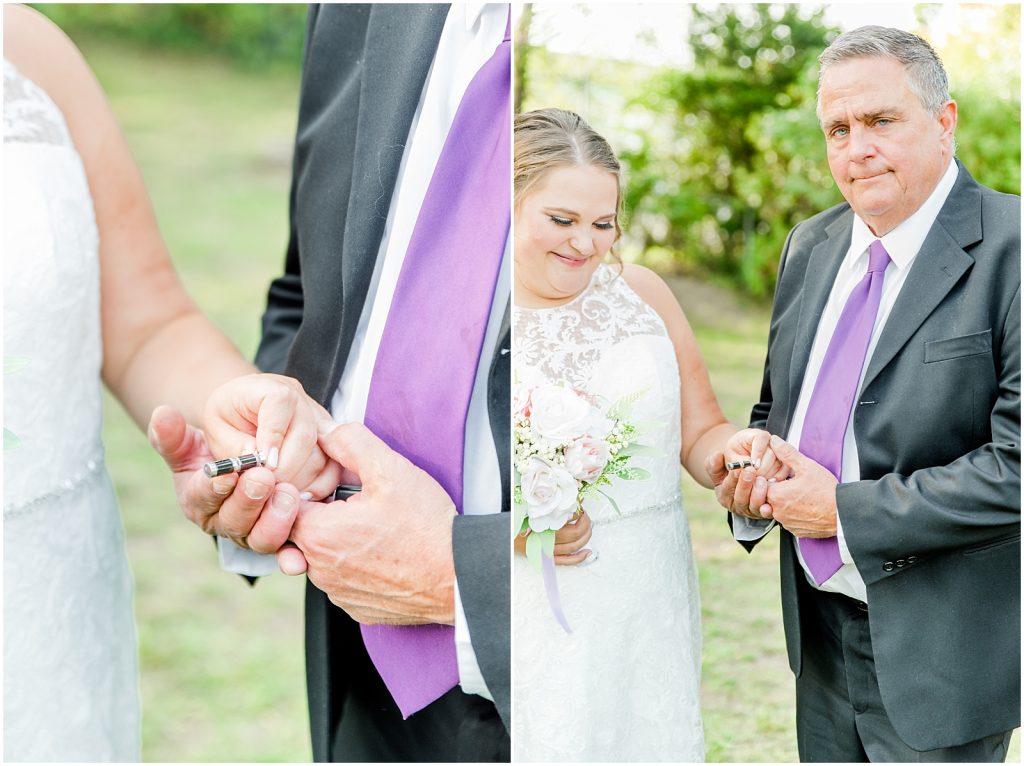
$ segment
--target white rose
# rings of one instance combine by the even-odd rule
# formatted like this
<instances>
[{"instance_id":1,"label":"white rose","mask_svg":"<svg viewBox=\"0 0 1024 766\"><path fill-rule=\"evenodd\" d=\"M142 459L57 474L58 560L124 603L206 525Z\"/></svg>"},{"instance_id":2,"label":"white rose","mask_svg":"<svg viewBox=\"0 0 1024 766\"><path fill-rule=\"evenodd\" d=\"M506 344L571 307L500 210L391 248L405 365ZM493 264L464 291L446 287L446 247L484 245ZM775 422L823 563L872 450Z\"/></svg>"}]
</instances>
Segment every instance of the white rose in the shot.
<instances>
[{"instance_id":1,"label":"white rose","mask_svg":"<svg viewBox=\"0 0 1024 766\"><path fill-rule=\"evenodd\" d=\"M530 529L535 532L561 528L572 516L576 511L578 486L576 481L565 469L539 458L533 457L529 462L521 475L521 486L523 498L526 503Z\"/></svg>"},{"instance_id":2,"label":"white rose","mask_svg":"<svg viewBox=\"0 0 1024 766\"><path fill-rule=\"evenodd\" d=\"M564 453L566 468L571 475L578 480L590 482L600 476L609 459L609 452L608 445L604 440L588 437L582 437L566 448Z\"/></svg>"},{"instance_id":3,"label":"white rose","mask_svg":"<svg viewBox=\"0 0 1024 766\"><path fill-rule=\"evenodd\" d=\"M564 386L547 385L534 389L531 398L531 421L533 428L540 436L558 443L563 443L585 434L593 422L593 408L588 402Z\"/></svg>"}]
</instances>

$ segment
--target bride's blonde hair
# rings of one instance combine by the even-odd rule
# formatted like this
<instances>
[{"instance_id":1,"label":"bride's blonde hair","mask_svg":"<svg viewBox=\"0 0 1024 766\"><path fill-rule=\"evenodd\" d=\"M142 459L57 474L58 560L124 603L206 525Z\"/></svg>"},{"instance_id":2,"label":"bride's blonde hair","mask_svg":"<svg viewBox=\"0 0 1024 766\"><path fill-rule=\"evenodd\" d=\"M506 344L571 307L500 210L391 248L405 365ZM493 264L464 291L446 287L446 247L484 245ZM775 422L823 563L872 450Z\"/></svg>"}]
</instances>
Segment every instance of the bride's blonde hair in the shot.
<instances>
[{"instance_id":1,"label":"bride's blonde hair","mask_svg":"<svg viewBox=\"0 0 1024 766\"><path fill-rule=\"evenodd\" d=\"M621 170L619 162L607 141L595 131L576 113L558 108L547 108L516 115L514 122L514 203L516 208L529 189L539 181L547 171L559 166L590 165L607 171L615 177L617 192L615 227L617 240L621 235L619 220L622 202Z\"/></svg>"}]
</instances>

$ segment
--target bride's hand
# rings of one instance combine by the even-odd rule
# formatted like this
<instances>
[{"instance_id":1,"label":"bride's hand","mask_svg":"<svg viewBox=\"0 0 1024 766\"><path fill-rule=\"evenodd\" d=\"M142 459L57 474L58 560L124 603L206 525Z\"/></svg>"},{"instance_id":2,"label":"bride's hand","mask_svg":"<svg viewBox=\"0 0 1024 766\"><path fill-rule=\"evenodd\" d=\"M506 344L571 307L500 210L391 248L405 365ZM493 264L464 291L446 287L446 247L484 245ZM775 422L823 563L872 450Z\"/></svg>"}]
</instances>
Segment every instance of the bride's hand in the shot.
<instances>
[{"instance_id":1,"label":"bride's hand","mask_svg":"<svg viewBox=\"0 0 1024 766\"><path fill-rule=\"evenodd\" d=\"M737 431L726 443L725 452L727 462L733 462L747 457L753 462L756 476L762 477L768 482L785 480L790 474L790 469L779 460L769 446L771 435L767 430L748 428Z\"/></svg>"},{"instance_id":2,"label":"bride's hand","mask_svg":"<svg viewBox=\"0 0 1024 766\"><path fill-rule=\"evenodd\" d=\"M254 452L263 452L277 483L289 483L318 500L332 495L342 476L342 467L327 457L317 443L317 422L330 419L329 412L308 396L298 381L286 376L271 374L252 374L233 379L219 387L211 396L206 405L203 425L210 451L218 459Z\"/></svg>"},{"instance_id":3,"label":"bride's hand","mask_svg":"<svg viewBox=\"0 0 1024 766\"><path fill-rule=\"evenodd\" d=\"M583 547L590 541L592 534L592 525L590 517L584 512L573 520L565 524L561 529L557 530L555 539L554 560L556 565L564 566L577 565L582 563L588 559L593 551ZM527 532L516 537L514 541L515 552L520 555L526 555L526 538Z\"/></svg>"},{"instance_id":4,"label":"bride's hand","mask_svg":"<svg viewBox=\"0 0 1024 766\"><path fill-rule=\"evenodd\" d=\"M592 524L589 516L584 512L568 522L556 532L554 552L554 561L556 565L567 566L580 564L587 560L593 551L584 547L590 540L592 536Z\"/></svg>"}]
</instances>

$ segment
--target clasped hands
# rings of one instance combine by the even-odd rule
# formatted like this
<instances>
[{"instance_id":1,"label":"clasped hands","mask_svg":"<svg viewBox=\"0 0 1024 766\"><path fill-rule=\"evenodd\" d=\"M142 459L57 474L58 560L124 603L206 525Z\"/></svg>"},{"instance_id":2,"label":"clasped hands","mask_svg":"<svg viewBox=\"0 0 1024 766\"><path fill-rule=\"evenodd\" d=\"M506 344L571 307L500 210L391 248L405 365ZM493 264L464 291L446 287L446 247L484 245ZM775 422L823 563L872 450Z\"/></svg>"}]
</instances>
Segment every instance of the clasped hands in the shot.
<instances>
[{"instance_id":1,"label":"clasped hands","mask_svg":"<svg viewBox=\"0 0 1024 766\"><path fill-rule=\"evenodd\" d=\"M742 429L727 442L726 453L719 452L708 456L705 468L714 485L716 497L721 505L732 513L754 519L773 519L797 537L822 538L835 536L837 527L836 486L838 482L830 471L806 456L780 437L759 429ZM727 470L725 462L747 457L755 464L739 469Z\"/></svg>"},{"instance_id":2,"label":"clasped hands","mask_svg":"<svg viewBox=\"0 0 1024 766\"><path fill-rule=\"evenodd\" d=\"M358 423L336 425L322 406L309 398L296 380L281 375L255 374L238 378L221 386L207 401L202 430L188 424L179 411L164 405L153 411L149 427L150 441L172 470L178 503L187 517L207 533L222 536L258 553L274 553L284 574L303 573L338 606L359 622L375 624L454 623L454 568L450 534L456 506L438 483ZM200 470L206 461L258 451L265 453L268 465L210 479ZM327 502L340 482L361 485L363 491L345 501Z\"/></svg>"}]
</instances>

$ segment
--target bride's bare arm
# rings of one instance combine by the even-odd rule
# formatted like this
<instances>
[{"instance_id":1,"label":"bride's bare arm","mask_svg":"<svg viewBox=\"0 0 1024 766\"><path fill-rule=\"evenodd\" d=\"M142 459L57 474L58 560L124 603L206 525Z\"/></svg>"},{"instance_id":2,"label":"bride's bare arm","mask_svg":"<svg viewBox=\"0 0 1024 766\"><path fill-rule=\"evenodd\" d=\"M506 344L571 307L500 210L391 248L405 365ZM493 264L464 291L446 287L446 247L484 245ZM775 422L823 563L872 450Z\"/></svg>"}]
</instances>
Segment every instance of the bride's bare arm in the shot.
<instances>
[{"instance_id":1,"label":"bride's bare arm","mask_svg":"<svg viewBox=\"0 0 1024 766\"><path fill-rule=\"evenodd\" d=\"M4 6L4 55L27 77L44 89L64 114L72 140L82 160L93 201L100 242L101 306L103 342L103 380L143 429L156 405L173 401L191 423L201 423L203 407L213 389L225 381L256 370L200 311L185 291L172 265L141 177L122 132L102 90L77 48L55 25L34 10L21 6Z\"/></svg>"},{"instance_id":2,"label":"bride's bare arm","mask_svg":"<svg viewBox=\"0 0 1024 766\"><path fill-rule=\"evenodd\" d=\"M706 366L687 318L667 284L651 270L632 264L625 264L623 275L630 287L659 314L665 324L676 353L681 384L681 446L680 461L693 478L705 487L712 488L713 484L705 467L705 459L714 453L725 451L726 442L738 429L728 421L722 411L711 385Z\"/></svg>"}]
</instances>

